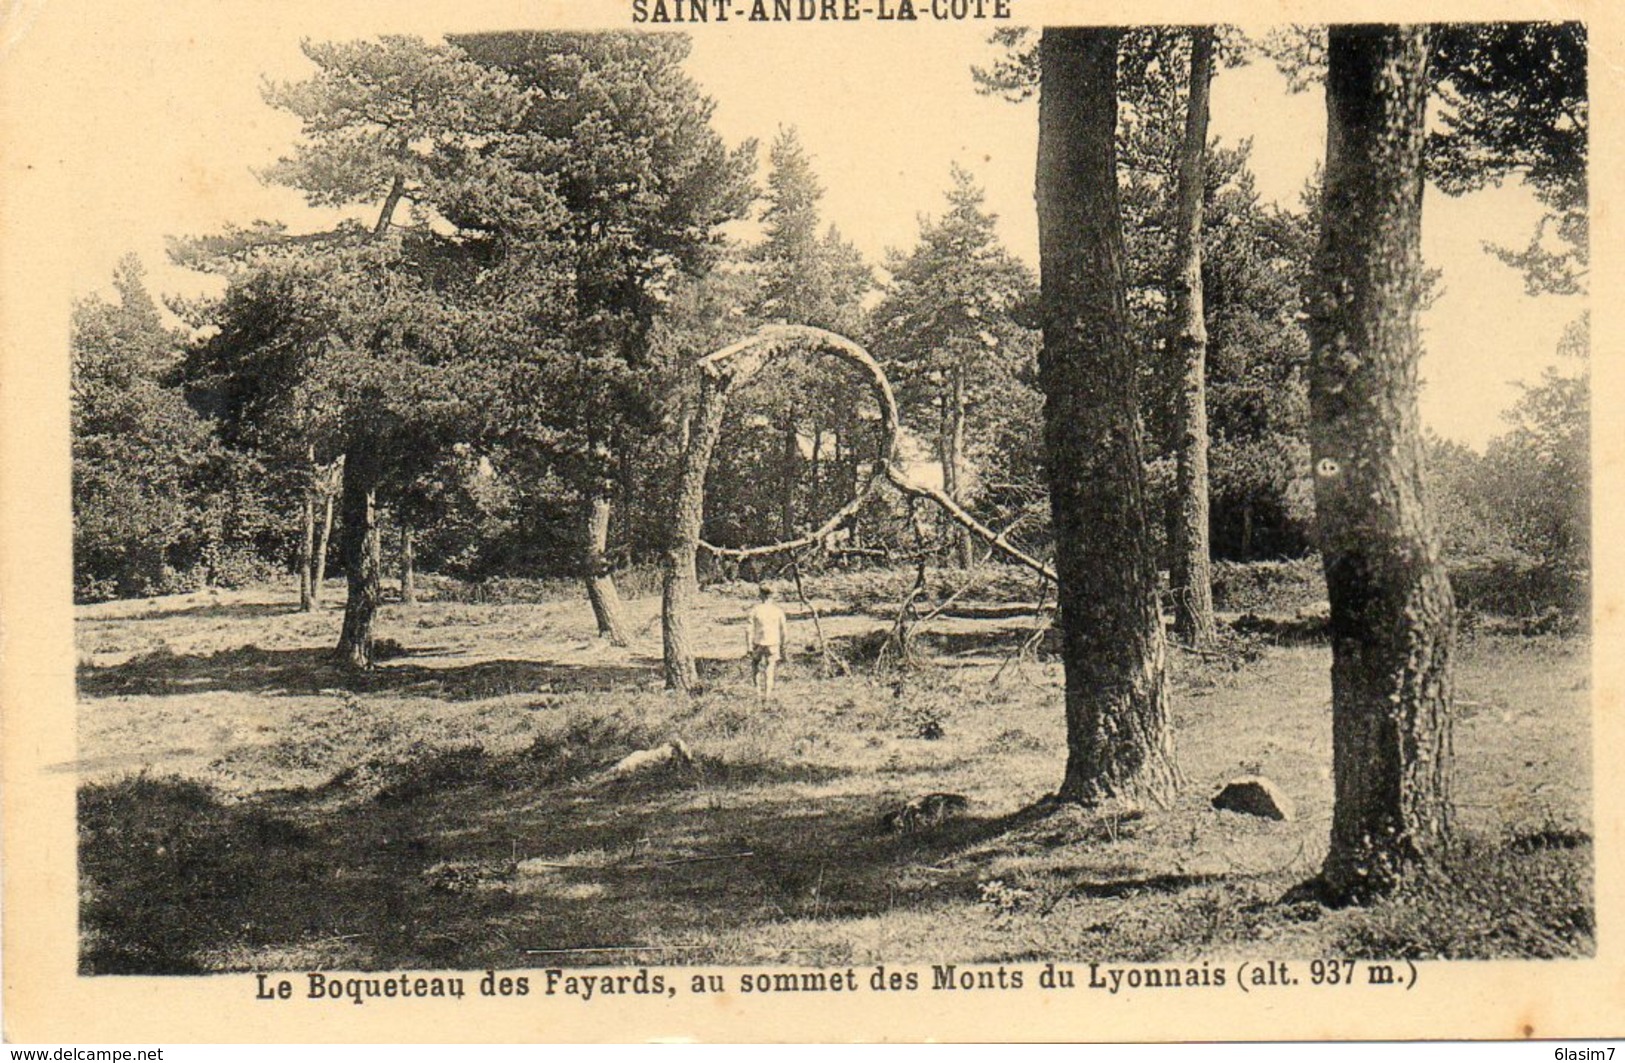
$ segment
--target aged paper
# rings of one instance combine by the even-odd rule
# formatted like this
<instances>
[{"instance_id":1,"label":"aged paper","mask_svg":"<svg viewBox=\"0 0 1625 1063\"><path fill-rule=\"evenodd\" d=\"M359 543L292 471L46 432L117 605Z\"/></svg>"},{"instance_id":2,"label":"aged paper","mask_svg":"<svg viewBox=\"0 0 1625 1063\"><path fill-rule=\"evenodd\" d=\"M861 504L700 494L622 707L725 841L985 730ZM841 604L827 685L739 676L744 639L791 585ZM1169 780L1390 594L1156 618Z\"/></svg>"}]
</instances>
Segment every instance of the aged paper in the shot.
<instances>
[{"instance_id":1,"label":"aged paper","mask_svg":"<svg viewBox=\"0 0 1625 1063\"><path fill-rule=\"evenodd\" d=\"M725 139L770 142L779 126L846 131L851 142L941 154L920 173L850 175L862 151L821 150L829 214L871 259L914 240L916 210L938 211L950 162L982 163L1007 241L1036 265L1034 221L1020 212L1031 183L1035 112L1008 104L1009 136L970 89L968 65L989 62L988 33L1016 25L1179 23L1198 13L1185 4L1148 0L1132 7L1060 0L916 0L917 20L898 19L903 0L794 0L791 22L751 21L748 0L556 0L327 4L192 0L114 8L81 0L8 0L0 14L0 264L0 724L3 728L5 1037L17 1042L845 1040L1192 1040L1574 1038L1625 1035L1625 796L1615 763L1625 750L1619 490L1625 441L1611 401L1625 393L1613 351L1625 330L1613 292L1619 287L1620 104L1625 28L1615 7L1601 3L1453 0L1427 8L1384 0L1209 4L1201 18L1253 27L1355 21L1581 20L1588 24L1594 132L1591 145L1594 545L1590 763L1546 765L1591 780L1596 955L1585 959L1370 963L1274 949L1267 940L1208 962L1110 963L1011 941L1007 960L956 965L966 987L934 987L953 955L897 964L880 955L822 966L819 991L759 991L795 965L685 966L678 951L640 968L602 969L552 957L497 970L316 970L298 962L231 973L157 976L81 974L75 790L89 766L77 731L69 442L68 318L73 299L105 283L122 252L142 253L154 292L173 290L160 239L273 216L302 217L298 195L238 180L286 149L296 127L257 102L258 80L305 77L296 42L514 29L635 29L690 32L701 86L717 94ZM1450 407L1502 409L1510 400L1506 379L1538 377L1538 364L1457 387L1451 364L1436 362L1428 401L1443 421L1484 433L1482 412L1450 422ZM1257 148L1292 155L1290 140L1321 144L1325 120L1314 104L1278 92L1216 101L1292 131ZM1457 322L1497 311L1493 297L1467 292L1454 307ZM1168 967L1190 984L1153 988L1144 971ZM564 983L627 976L591 998ZM1539 344L1555 338L1551 319L1521 321ZM962 97L938 93L943 66L955 67ZM1440 229L1434 249L1485 238ZM500 980L523 978L525 995L508 995ZM655 25L662 9L688 19ZM695 21L694 9L732 14ZM437 996L455 981L462 997Z\"/></svg>"}]
</instances>

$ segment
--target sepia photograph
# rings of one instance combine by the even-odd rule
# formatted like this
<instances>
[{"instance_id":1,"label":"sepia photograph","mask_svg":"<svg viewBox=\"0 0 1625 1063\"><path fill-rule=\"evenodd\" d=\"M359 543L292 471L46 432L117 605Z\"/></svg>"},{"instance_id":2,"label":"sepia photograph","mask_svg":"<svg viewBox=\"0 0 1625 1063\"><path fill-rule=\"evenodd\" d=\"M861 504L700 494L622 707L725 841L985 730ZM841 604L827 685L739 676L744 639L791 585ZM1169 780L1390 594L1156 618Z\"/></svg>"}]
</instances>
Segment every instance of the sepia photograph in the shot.
<instances>
[{"instance_id":1,"label":"sepia photograph","mask_svg":"<svg viewBox=\"0 0 1625 1063\"><path fill-rule=\"evenodd\" d=\"M56 203L60 240L7 212L4 464L8 1039L299 1040L319 1020L364 1040L1101 1039L1145 1039L1620 1036L1618 942L1598 938L1619 808L1593 646L1619 605L1593 577L1590 93L1595 28L1586 17L1439 21L1122 22L1124 12L1013 0L631 0L579 9L364 11L195 3L98 13L95 25L22 3L0 25L24 66L6 78L7 101L41 87L5 124L9 188ZM39 306L17 247L45 259L58 322L40 332ZM1575 984L1562 1008L1518 988Z\"/></svg>"}]
</instances>

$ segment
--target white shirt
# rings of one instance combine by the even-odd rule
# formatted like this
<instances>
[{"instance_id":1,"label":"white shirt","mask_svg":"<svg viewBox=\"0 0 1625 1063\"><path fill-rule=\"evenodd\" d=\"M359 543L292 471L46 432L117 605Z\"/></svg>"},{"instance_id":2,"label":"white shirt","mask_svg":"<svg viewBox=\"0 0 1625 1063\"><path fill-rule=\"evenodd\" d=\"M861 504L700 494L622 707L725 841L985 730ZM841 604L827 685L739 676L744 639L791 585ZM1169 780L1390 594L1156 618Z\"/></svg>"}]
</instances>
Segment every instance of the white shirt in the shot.
<instances>
[{"instance_id":1,"label":"white shirt","mask_svg":"<svg viewBox=\"0 0 1625 1063\"><path fill-rule=\"evenodd\" d=\"M781 654L786 635L786 615L778 606L769 601L762 601L750 609L748 616L750 631L750 646L755 647L769 647Z\"/></svg>"}]
</instances>

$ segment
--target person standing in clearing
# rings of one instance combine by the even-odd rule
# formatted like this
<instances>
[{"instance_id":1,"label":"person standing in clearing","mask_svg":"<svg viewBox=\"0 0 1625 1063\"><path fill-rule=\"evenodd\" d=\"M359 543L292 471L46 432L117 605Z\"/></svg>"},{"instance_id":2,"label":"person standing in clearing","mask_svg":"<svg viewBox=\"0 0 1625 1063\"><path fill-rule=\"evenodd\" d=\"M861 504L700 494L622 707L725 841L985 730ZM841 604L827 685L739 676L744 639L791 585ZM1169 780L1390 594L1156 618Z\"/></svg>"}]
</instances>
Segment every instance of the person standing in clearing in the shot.
<instances>
[{"instance_id":1,"label":"person standing in clearing","mask_svg":"<svg viewBox=\"0 0 1625 1063\"><path fill-rule=\"evenodd\" d=\"M748 653L752 663L753 683L761 700L765 703L772 695L777 664L782 659L787 635L787 617L774 601L775 595L772 587L764 583L758 586L759 602L749 610L747 624Z\"/></svg>"}]
</instances>

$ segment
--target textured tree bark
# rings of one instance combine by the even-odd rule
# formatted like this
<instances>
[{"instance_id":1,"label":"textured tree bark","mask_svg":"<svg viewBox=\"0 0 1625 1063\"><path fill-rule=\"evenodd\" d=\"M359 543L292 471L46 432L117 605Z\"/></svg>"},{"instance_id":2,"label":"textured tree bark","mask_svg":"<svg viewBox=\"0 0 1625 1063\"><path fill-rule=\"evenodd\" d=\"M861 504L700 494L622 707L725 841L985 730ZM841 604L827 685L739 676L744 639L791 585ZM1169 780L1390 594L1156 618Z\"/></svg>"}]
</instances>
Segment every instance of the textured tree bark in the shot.
<instances>
[{"instance_id":1,"label":"textured tree bark","mask_svg":"<svg viewBox=\"0 0 1625 1063\"><path fill-rule=\"evenodd\" d=\"M410 522L403 520L401 526L400 583L403 604L416 604L415 581L415 532Z\"/></svg>"},{"instance_id":2,"label":"textured tree bark","mask_svg":"<svg viewBox=\"0 0 1625 1063\"><path fill-rule=\"evenodd\" d=\"M1335 800L1330 847L1320 881L1330 900L1357 900L1390 890L1406 867L1435 859L1448 839L1454 605L1425 495L1417 408L1418 318L1423 282L1420 243L1428 47L1426 28L1390 26L1332 27L1327 80L1328 138L1323 232L1317 255L1309 324L1312 457L1315 469L1317 524L1331 607Z\"/></svg>"},{"instance_id":3,"label":"textured tree bark","mask_svg":"<svg viewBox=\"0 0 1625 1063\"><path fill-rule=\"evenodd\" d=\"M696 560L702 526L705 477L725 413L726 379L702 371L697 409L688 422L688 430L662 584L663 660L665 687L693 694L700 690L688 622L692 601L698 590Z\"/></svg>"},{"instance_id":4,"label":"textured tree bark","mask_svg":"<svg viewBox=\"0 0 1625 1063\"><path fill-rule=\"evenodd\" d=\"M1051 490L1065 674L1068 763L1058 797L1075 802L1167 803L1178 783L1169 728L1164 642L1157 600L1157 571L1148 544L1136 367L1126 340L1124 257L1115 157L1117 30L1046 28L1041 39L1038 191L1043 345L1039 368L1045 401L1045 443Z\"/></svg>"},{"instance_id":5,"label":"textured tree bark","mask_svg":"<svg viewBox=\"0 0 1625 1063\"><path fill-rule=\"evenodd\" d=\"M341 506L341 551L345 562L348 592L341 634L335 653L341 662L353 668L369 668L372 663L373 623L381 598L376 496L382 472L371 445L349 447L344 473Z\"/></svg>"},{"instance_id":6,"label":"textured tree bark","mask_svg":"<svg viewBox=\"0 0 1625 1063\"><path fill-rule=\"evenodd\" d=\"M600 483L597 490L588 500L588 510L584 538L584 577L599 636L606 638L615 646L628 645L621 603L607 555L608 533L612 504L607 492L609 485Z\"/></svg>"},{"instance_id":7,"label":"textured tree bark","mask_svg":"<svg viewBox=\"0 0 1625 1063\"><path fill-rule=\"evenodd\" d=\"M1190 82L1186 120L1178 173L1172 320L1171 368L1178 385L1175 414L1176 452L1176 484L1171 567L1175 629L1181 640L1200 649L1215 640L1209 539L1208 434L1205 394L1206 334L1202 280L1202 236L1205 162L1214 33L1211 26L1192 27Z\"/></svg>"}]
</instances>

